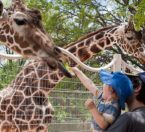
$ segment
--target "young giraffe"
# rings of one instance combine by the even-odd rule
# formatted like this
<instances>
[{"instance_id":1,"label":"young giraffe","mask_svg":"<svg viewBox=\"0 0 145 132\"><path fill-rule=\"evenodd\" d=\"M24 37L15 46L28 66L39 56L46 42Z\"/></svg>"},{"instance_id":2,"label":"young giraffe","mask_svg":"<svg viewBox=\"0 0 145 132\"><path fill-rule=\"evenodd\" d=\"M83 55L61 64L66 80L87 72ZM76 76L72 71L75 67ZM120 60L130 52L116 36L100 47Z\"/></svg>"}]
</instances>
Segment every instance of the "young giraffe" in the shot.
<instances>
[{"instance_id":1,"label":"young giraffe","mask_svg":"<svg viewBox=\"0 0 145 132\"><path fill-rule=\"evenodd\" d=\"M42 61L34 61L25 66L12 83L11 85L1 91L0 94L1 99L0 100L0 131L3 132L48 132L48 124L50 123L53 116L54 112L53 108L48 100L48 96L51 91L63 78L64 76L58 69L54 70L49 69L46 63ZM112 26L101 29L95 32L89 34L78 41L71 44L65 48L76 56L82 61L86 61L87 60L97 53L105 49L110 48L115 44L118 44L125 51L132 54L134 49L134 55L138 55L139 49L142 48L140 42L140 38L138 38L138 33L133 31L125 25L118 26ZM69 61L71 66L76 66L76 64L71 58ZM131 45L135 48L131 48L127 49ZM140 58L138 59L145 60Z\"/></svg>"},{"instance_id":2,"label":"young giraffe","mask_svg":"<svg viewBox=\"0 0 145 132\"><path fill-rule=\"evenodd\" d=\"M5 44L11 49L24 56L25 57L32 57L46 61L48 65L49 66L53 69L59 68L66 76L71 77L71 76L68 72L63 66L61 62L65 61L65 59L63 55L59 49L55 46L54 45L52 40L45 30L44 29L41 21L41 15L39 11L34 9L32 10L25 7L20 0L12 0L12 6L6 10L3 10L3 5L1 1L0 2L0 9L2 16L0 19L0 41Z\"/></svg>"}]
</instances>

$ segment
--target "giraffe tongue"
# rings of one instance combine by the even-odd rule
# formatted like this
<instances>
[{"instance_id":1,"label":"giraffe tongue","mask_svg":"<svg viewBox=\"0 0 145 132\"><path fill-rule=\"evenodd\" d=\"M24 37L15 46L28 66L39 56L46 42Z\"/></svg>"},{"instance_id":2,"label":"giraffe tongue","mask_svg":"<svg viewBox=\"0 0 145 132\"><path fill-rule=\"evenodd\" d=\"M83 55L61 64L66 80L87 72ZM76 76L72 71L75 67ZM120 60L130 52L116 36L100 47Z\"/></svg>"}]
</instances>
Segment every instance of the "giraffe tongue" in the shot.
<instances>
[{"instance_id":1,"label":"giraffe tongue","mask_svg":"<svg viewBox=\"0 0 145 132\"><path fill-rule=\"evenodd\" d=\"M66 77L71 78L72 78L72 74L59 62L58 63L58 69L59 67L60 71L62 71L62 72Z\"/></svg>"}]
</instances>

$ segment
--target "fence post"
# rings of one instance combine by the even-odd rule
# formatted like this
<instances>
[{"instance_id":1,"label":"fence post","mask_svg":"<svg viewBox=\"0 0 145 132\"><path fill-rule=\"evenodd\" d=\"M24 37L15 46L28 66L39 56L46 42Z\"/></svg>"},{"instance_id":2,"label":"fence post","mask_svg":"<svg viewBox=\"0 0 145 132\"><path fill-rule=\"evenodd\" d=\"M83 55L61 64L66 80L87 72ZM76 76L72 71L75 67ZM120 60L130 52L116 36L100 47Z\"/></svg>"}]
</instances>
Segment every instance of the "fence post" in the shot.
<instances>
[{"instance_id":1,"label":"fence post","mask_svg":"<svg viewBox=\"0 0 145 132\"><path fill-rule=\"evenodd\" d=\"M116 60L116 61L113 66L113 70L112 68L113 72L120 71L121 71L122 59L120 54L114 54L113 58L117 59Z\"/></svg>"}]
</instances>

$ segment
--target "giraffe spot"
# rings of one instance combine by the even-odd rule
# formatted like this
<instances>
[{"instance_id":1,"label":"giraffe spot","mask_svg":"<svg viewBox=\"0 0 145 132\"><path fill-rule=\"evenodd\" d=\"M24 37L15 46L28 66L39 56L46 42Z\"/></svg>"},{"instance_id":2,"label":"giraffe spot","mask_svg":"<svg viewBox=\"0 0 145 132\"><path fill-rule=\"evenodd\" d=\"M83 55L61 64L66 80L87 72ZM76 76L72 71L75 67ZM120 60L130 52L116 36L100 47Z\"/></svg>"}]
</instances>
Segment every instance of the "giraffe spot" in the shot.
<instances>
[{"instance_id":1,"label":"giraffe spot","mask_svg":"<svg viewBox=\"0 0 145 132\"><path fill-rule=\"evenodd\" d=\"M84 42L82 42L78 44L78 47L80 47L84 46Z\"/></svg>"},{"instance_id":2,"label":"giraffe spot","mask_svg":"<svg viewBox=\"0 0 145 132\"><path fill-rule=\"evenodd\" d=\"M15 116L17 119L21 119L25 120L25 113L21 110L18 109L17 111L16 109Z\"/></svg>"},{"instance_id":3,"label":"giraffe spot","mask_svg":"<svg viewBox=\"0 0 145 132\"><path fill-rule=\"evenodd\" d=\"M29 46L28 42L24 41L21 41L20 46L21 48L25 48L29 47Z\"/></svg>"},{"instance_id":4,"label":"giraffe spot","mask_svg":"<svg viewBox=\"0 0 145 132\"><path fill-rule=\"evenodd\" d=\"M52 113L49 111L51 111L50 108L46 108L45 113L45 115Z\"/></svg>"},{"instance_id":5,"label":"giraffe spot","mask_svg":"<svg viewBox=\"0 0 145 132\"><path fill-rule=\"evenodd\" d=\"M46 91L47 92L52 89L55 85L54 83L49 82L49 80L43 79L40 81L40 89Z\"/></svg>"},{"instance_id":6,"label":"giraffe spot","mask_svg":"<svg viewBox=\"0 0 145 132\"><path fill-rule=\"evenodd\" d=\"M96 41L97 40L103 37L104 36L104 32L100 32L102 33L98 33L95 37Z\"/></svg>"},{"instance_id":7,"label":"giraffe spot","mask_svg":"<svg viewBox=\"0 0 145 132\"><path fill-rule=\"evenodd\" d=\"M0 31L0 34L3 35L4 33L4 31Z\"/></svg>"},{"instance_id":8,"label":"giraffe spot","mask_svg":"<svg viewBox=\"0 0 145 132\"><path fill-rule=\"evenodd\" d=\"M6 34L8 34L10 30L10 26L9 25L5 25L3 28L3 30L4 30Z\"/></svg>"},{"instance_id":9,"label":"giraffe spot","mask_svg":"<svg viewBox=\"0 0 145 132\"><path fill-rule=\"evenodd\" d=\"M46 105L47 101L47 97L46 99L45 94L40 91L39 91L34 94L33 95L33 100L36 106L37 105Z\"/></svg>"},{"instance_id":10,"label":"giraffe spot","mask_svg":"<svg viewBox=\"0 0 145 132\"><path fill-rule=\"evenodd\" d=\"M31 97L29 98L25 98L25 99L21 105L20 108L23 112L24 111L28 108L28 106L32 104L32 102Z\"/></svg>"},{"instance_id":11,"label":"giraffe spot","mask_svg":"<svg viewBox=\"0 0 145 132\"><path fill-rule=\"evenodd\" d=\"M47 124L45 123L51 123L52 119L52 116L47 116L43 119L43 123Z\"/></svg>"},{"instance_id":12,"label":"giraffe spot","mask_svg":"<svg viewBox=\"0 0 145 132\"><path fill-rule=\"evenodd\" d=\"M21 54L21 50L16 46L13 46L11 49L15 51L20 54Z\"/></svg>"},{"instance_id":13,"label":"giraffe spot","mask_svg":"<svg viewBox=\"0 0 145 132\"><path fill-rule=\"evenodd\" d=\"M81 61L84 61L90 57L90 55L87 50L86 48L83 48L78 50L78 55Z\"/></svg>"},{"instance_id":14,"label":"giraffe spot","mask_svg":"<svg viewBox=\"0 0 145 132\"><path fill-rule=\"evenodd\" d=\"M102 47L103 47L105 46L103 38L102 40L98 42L98 45Z\"/></svg>"},{"instance_id":15,"label":"giraffe spot","mask_svg":"<svg viewBox=\"0 0 145 132\"><path fill-rule=\"evenodd\" d=\"M28 77L23 80L23 81L27 86L28 87L32 90L32 94L34 90L35 92L37 89L38 84L38 80L35 73L33 74L29 74L29 76L26 76ZM35 91L35 89L36 89L36 90Z\"/></svg>"},{"instance_id":16,"label":"giraffe spot","mask_svg":"<svg viewBox=\"0 0 145 132\"><path fill-rule=\"evenodd\" d=\"M34 45L33 48L36 52L42 48L38 45Z\"/></svg>"},{"instance_id":17,"label":"giraffe spot","mask_svg":"<svg viewBox=\"0 0 145 132\"><path fill-rule=\"evenodd\" d=\"M42 71L42 68L41 70L39 66L39 70L38 68L37 73L40 78L44 76L48 71L44 69ZM48 79L49 78L46 74L45 78Z\"/></svg>"},{"instance_id":18,"label":"giraffe spot","mask_svg":"<svg viewBox=\"0 0 145 132\"><path fill-rule=\"evenodd\" d=\"M2 35L0 35L0 41L2 42L6 42L7 40L6 41L6 36Z\"/></svg>"},{"instance_id":19,"label":"giraffe spot","mask_svg":"<svg viewBox=\"0 0 145 132\"><path fill-rule=\"evenodd\" d=\"M55 82L57 82L59 79L57 75L58 74L51 74L50 77L50 79L54 81Z\"/></svg>"},{"instance_id":20,"label":"giraffe spot","mask_svg":"<svg viewBox=\"0 0 145 132\"><path fill-rule=\"evenodd\" d=\"M26 87L24 90L25 97L26 96L31 96L32 95L31 88L30 87Z\"/></svg>"},{"instance_id":21,"label":"giraffe spot","mask_svg":"<svg viewBox=\"0 0 145 132\"><path fill-rule=\"evenodd\" d=\"M28 121L30 121L31 120L34 113L34 107L35 109L34 105L30 105L32 106L28 106L25 111L26 119Z\"/></svg>"},{"instance_id":22,"label":"giraffe spot","mask_svg":"<svg viewBox=\"0 0 145 132\"><path fill-rule=\"evenodd\" d=\"M92 45L94 46L91 46L90 50L94 53L99 53L97 52L101 51L96 45Z\"/></svg>"},{"instance_id":23,"label":"giraffe spot","mask_svg":"<svg viewBox=\"0 0 145 132\"><path fill-rule=\"evenodd\" d=\"M12 27L10 30L11 35L15 34L14 33L14 31Z\"/></svg>"},{"instance_id":24,"label":"giraffe spot","mask_svg":"<svg viewBox=\"0 0 145 132\"><path fill-rule=\"evenodd\" d=\"M85 45L88 46L89 46L91 42L93 39L94 38L90 38L86 40Z\"/></svg>"},{"instance_id":25,"label":"giraffe spot","mask_svg":"<svg viewBox=\"0 0 145 132\"><path fill-rule=\"evenodd\" d=\"M33 129L37 127L38 127L41 122L41 120L34 120L30 121L29 125L30 123L30 128Z\"/></svg>"},{"instance_id":26,"label":"giraffe spot","mask_svg":"<svg viewBox=\"0 0 145 132\"><path fill-rule=\"evenodd\" d=\"M76 52L76 47L73 47L69 48L69 51L72 53Z\"/></svg>"},{"instance_id":27,"label":"giraffe spot","mask_svg":"<svg viewBox=\"0 0 145 132\"><path fill-rule=\"evenodd\" d=\"M43 113L43 111L41 109L37 108L36 107L34 115L34 119L42 119Z\"/></svg>"},{"instance_id":28,"label":"giraffe spot","mask_svg":"<svg viewBox=\"0 0 145 132\"><path fill-rule=\"evenodd\" d=\"M114 38L112 37L110 38L113 43L114 39Z\"/></svg>"},{"instance_id":29,"label":"giraffe spot","mask_svg":"<svg viewBox=\"0 0 145 132\"><path fill-rule=\"evenodd\" d=\"M5 112L0 111L0 120L3 121L5 120Z\"/></svg>"},{"instance_id":30,"label":"giraffe spot","mask_svg":"<svg viewBox=\"0 0 145 132\"><path fill-rule=\"evenodd\" d=\"M7 24L6 23L7 22L2 23L2 27L3 27Z\"/></svg>"},{"instance_id":31,"label":"giraffe spot","mask_svg":"<svg viewBox=\"0 0 145 132\"><path fill-rule=\"evenodd\" d=\"M16 123L18 127L19 125L19 129L21 132L27 130L28 130L28 126L27 122L17 119L15 119L15 123Z\"/></svg>"},{"instance_id":32,"label":"giraffe spot","mask_svg":"<svg viewBox=\"0 0 145 132\"><path fill-rule=\"evenodd\" d=\"M43 130L44 131L45 130L44 126L39 126L36 130L36 132L39 132Z\"/></svg>"},{"instance_id":33,"label":"giraffe spot","mask_svg":"<svg viewBox=\"0 0 145 132\"><path fill-rule=\"evenodd\" d=\"M32 55L36 56L34 55L36 54L32 54L34 53L30 50L24 50L23 53L25 55L29 55L27 56Z\"/></svg>"},{"instance_id":34,"label":"giraffe spot","mask_svg":"<svg viewBox=\"0 0 145 132\"><path fill-rule=\"evenodd\" d=\"M110 43L110 41L108 37L106 39L106 44L109 45ZM104 46L104 45L103 44L103 46Z\"/></svg>"},{"instance_id":35,"label":"giraffe spot","mask_svg":"<svg viewBox=\"0 0 145 132\"><path fill-rule=\"evenodd\" d=\"M17 91L13 96L12 99L11 103L16 109L24 99L24 97L22 93Z\"/></svg>"},{"instance_id":36,"label":"giraffe spot","mask_svg":"<svg viewBox=\"0 0 145 132\"><path fill-rule=\"evenodd\" d=\"M13 115L11 114L9 115L7 115L7 120L11 122L12 122L13 118Z\"/></svg>"},{"instance_id":37,"label":"giraffe spot","mask_svg":"<svg viewBox=\"0 0 145 132\"><path fill-rule=\"evenodd\" d=\"M32 66L27 66L29 67L25 68L23 74L24 72L24 76L34 71L34 67ZM21 76L22 76L22 75L21 74Z\"/></svg>"},{"instance_id":38,"label":"giraffe spot","mask_svg":"<svg viewBox=\"0 0 145 132\"><path fill-rule=\"evenodd\" d=\"M13 38L9 36L7 36L7 39L9 43L13 43Z\"/></svg>"},{"instance_id":39,"label":"giraffe spot","mask_svg":"<svg viewBox=\"0 0 145 132\"><path fill-rule=\"evenodd\" d=\"M1 110L5 111L10 103L10 100L8 99L3 99L1 103Z\"/></svg>"},{"instance_id":40,"label":"giraffe spot","mask_svg":"<svg viewBox=\"0 0 145 132\"><path fill-rule=\"evenodd\" d=\"M8 105L7 112L6 110L7 115L12 114L12 113L14 109L11 105Z\"/></svg>"},{"instance_id":41,"label":"giraffe spot","mask_svg":"<svg viewBox=\"0 0 145 132\"><path fill-rule=\"evenodd\" d=\"M15 42L18 44L21 44L22 40L23 42L23 37L20 37L18 33L16 32L14 35Z\"/></svg>"}]
</instances>

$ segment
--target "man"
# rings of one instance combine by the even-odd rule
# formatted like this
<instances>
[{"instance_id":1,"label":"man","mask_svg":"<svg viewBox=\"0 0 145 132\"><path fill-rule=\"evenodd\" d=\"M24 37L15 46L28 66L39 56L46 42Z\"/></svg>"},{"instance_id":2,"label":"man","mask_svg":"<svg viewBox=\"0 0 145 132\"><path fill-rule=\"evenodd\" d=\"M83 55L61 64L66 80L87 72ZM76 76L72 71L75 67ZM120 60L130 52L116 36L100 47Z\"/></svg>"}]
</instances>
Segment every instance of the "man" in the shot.
<instances>
[{"instance_id":1,"label":"man","mask_svg":"<svg viewBox=\"0 0 145 132\"><path fill-rule=\"evenodd\" d=\"M134 91L133 93L126 101L129 112L127 112L123 114L115 121L113 125L111 125L107 132L145 132L145 72L141 73L140 72L137 76L129 75L128 76L132 82L133 84Z\"/></svg>"}]
</instances>

